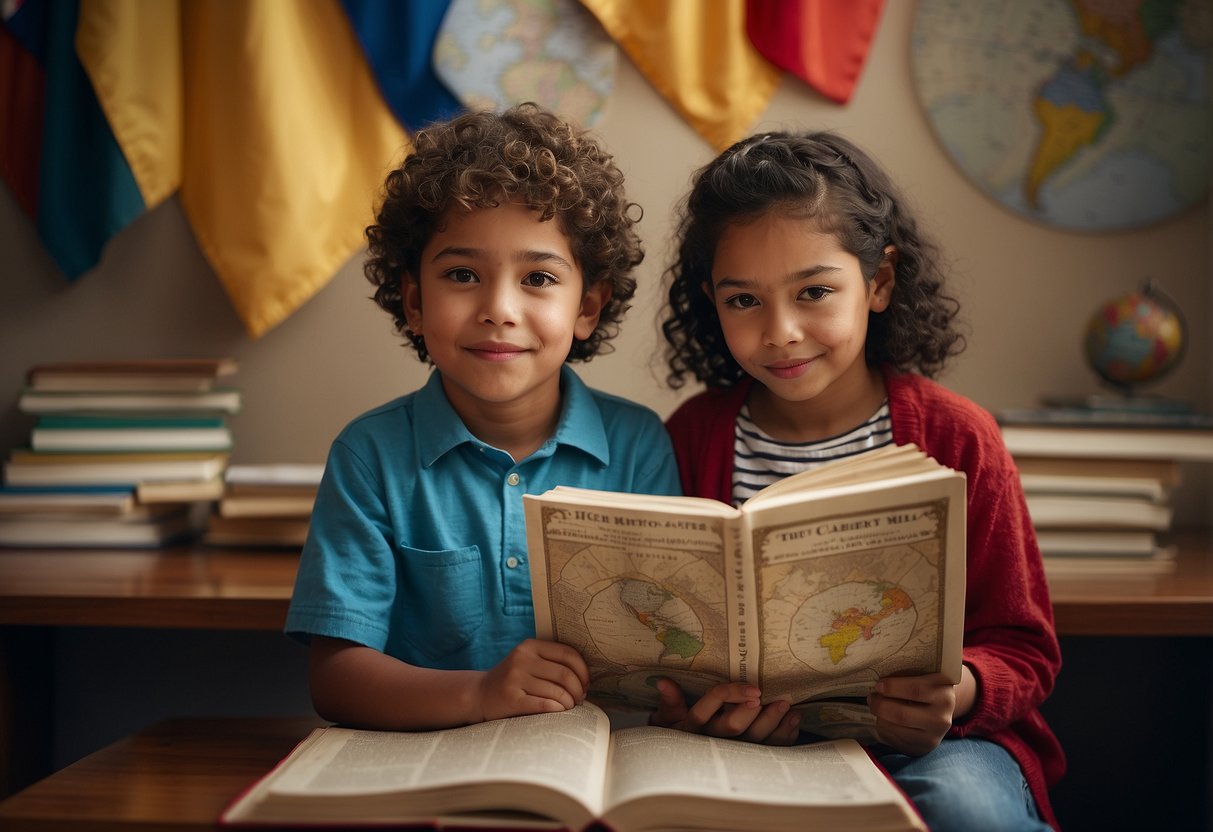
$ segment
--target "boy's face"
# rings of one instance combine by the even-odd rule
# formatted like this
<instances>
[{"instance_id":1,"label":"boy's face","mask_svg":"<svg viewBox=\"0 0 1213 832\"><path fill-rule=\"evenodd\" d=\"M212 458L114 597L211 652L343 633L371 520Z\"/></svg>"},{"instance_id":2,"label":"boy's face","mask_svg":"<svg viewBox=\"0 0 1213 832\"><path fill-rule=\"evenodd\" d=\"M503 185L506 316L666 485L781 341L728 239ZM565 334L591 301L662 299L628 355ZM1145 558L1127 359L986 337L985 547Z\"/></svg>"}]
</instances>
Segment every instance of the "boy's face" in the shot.
<instances>
[{"instance_id":1,"label":"boy's face","mask_svg":"<svg viewBox=\"0 0 1213 832\"><path fill-rule=\"evenodd\" d=\"M844 407L868 387L870 375L864 359L869 313L886 309L893 286L893 272L888 255L871 282L865 281L858 258L843 249L834 235L820 232L813 220L771 213L747 223L729 226L718 240L712 272L712 296L730 352L742 367L772 394L774 404L794 405L805 415L804 404L812 402L825 413Z\"/></svg>"},{"instance_id":2,"label":"boy's face","mask_svg":"<svg viewBox=\"0 0 1213 832\"><path fill-rule=\"evenodd\" d=\"M559 415L559 374L574 338L585 339L593 333L608 290L604 284L583 292L583 275L572 254L569 242L557 221L539 222L536 212L513 202L492 208L449 211L421 254L419 276L403 279L404 310L412 331L423 336L429 356L442 375L446 395L465 422L483 416L506 419L517 413Z\"/></svg>"}]
</instances>

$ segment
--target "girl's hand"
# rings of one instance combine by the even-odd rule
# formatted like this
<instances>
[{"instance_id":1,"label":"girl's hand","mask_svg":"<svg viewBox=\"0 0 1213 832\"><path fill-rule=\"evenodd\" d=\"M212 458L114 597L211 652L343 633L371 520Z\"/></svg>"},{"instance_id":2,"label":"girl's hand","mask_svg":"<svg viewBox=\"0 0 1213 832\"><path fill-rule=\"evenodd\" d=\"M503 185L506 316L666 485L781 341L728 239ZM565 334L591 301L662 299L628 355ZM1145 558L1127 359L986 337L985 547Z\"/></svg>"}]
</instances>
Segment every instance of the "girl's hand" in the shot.
<instances>
[{"instance_id":1,"label":"girl's hand","mask_svg":"<svg viewBox=\"0 0 1213 832\"><path fill-rule=\"evenodd\" d=\"M953 726L953 721L966 714L972 704L976 683L967 665L962 667L961 684L954 686L940 674L883 678L877 682L875 691L868 696L868 704L877 721L876 730L880 740L896 750L909 755L920 756L934 749Z\"/></svg>"},{"instance_id":2,"label":"girl's hand","mask_svg":"<svg viewBox=\"0 0 1213 832\"><path fill-rule=\"evenodd\" d=\"M658 708L650 717L650 724L718 737L737 739L771 745L791 745L799 736L800 714L790 711L790 702L781 699L762 707L760 700L761 692L754 686L742 683L726 683L715 686L688 709L680 686L668 679L661 679L656 683L660 698Z\"/></svg>"},{"instance_id":3,"label":"girl's hand","mask_svg":"<svg viewBox=\"0 0 1213 832\"><path fill-rule=\"evenodd\" d=\"M567 645L536 639L528 639L517 646L496 666L482 675L476 687L477 709L483 721L506 717L568 710L584 701L588 684L588 668L579 653Z\"/></svg>"}]
</instances>

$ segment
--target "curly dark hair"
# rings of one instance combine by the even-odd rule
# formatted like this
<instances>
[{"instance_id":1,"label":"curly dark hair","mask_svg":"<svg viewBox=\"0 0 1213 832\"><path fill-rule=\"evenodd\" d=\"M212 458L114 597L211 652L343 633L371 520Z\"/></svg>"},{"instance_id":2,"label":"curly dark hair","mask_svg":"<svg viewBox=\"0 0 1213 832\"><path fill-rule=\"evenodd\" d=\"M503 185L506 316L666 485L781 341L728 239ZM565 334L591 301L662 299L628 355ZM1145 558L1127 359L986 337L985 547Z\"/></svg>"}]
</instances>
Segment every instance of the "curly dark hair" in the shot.
<instances>
[{"instance_id":1,"label":"curly dark hair","mask_svg":"<svg viewBox=\"0 0 1213 832\"><path fill-rule=\"evenodd\" d=\"M430 360L423 338L409 330L402 303L402 280L419 274L421 252L450 210L495 207L507 201L519 201L538 212L540 220L559 222L584 277L583 291L603 280L611 287L611 297L602 310L597 327L588 339L573 343L567 360L587 360L611 347L604 343L615 335L637 287L632 272L645 256L634 226L640 220L640 207L625 198L622 173L596 140L534 104L527 102L500 113L470 112L420 130L413 139L414 150L387 176L377 221L366 229L369 256L364 265L365 276L376 288L372 299L394 317L396 330L410 340L422 362Z\"/></svg>"},{"instance_id":2,"label":"curly dark hair","mask_svg":"<svg viewBox=\"0 0 1213 832\"><path fill-rule=\"evenodd\" d=\"M679 209L677 260L667 269L669 312L663 323L671 388L682 387L688 374L711 387L725 388L735 386L746 374L729 351L712 298L702 288L709 286L717 242L728 225L749 221L776 209L813 219L820 231L835 235L842 247L859 259L865 280L872 280L890 243L896 248L895 284L890 305L883 313L871 313L864 357L870 366L884 363L934 377L951 357L964 349L964 336L954 328L959 302L945 293L938 247L920 232L891 179L871 157L848 140L828 132L755 135L736 143L694 174L692 189Z\"/></svg>"}]
</instances>

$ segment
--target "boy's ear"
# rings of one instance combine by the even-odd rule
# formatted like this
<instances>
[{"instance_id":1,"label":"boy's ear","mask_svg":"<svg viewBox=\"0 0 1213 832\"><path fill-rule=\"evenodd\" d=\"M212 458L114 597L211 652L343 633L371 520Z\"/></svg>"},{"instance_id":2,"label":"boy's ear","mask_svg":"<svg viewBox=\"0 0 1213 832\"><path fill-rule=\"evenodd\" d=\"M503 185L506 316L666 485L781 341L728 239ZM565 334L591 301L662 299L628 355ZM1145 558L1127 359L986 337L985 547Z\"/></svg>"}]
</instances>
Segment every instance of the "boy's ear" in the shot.
<instances>
[{"instance_id":1,"label":"boy's ear","mask_svg":"<svg viewBox=\"0 0 1213 832\"><path fill-rule=\"evenodd\" d=\"M407 273L403 273L400 279L400 283L403 311L410 331L416 335L422 335L422 319L420 289L418 281Z\"/></svg>"},{"instance_id":2,"label":"boy's ear","mask_svg":"<svg viewBox=\"0 0 1213 832\"><path fill-rule=\"evenodd\" d=\"M891 245L887 245L884 250L884 255L872 280L870 286L869 309L874 312L883 312L888 308L895 285L895 268L898 257L897 249Z\"/></svg>"},{"instance_id":3,"label":"boy's ear","mask_svg":"<svg viewBox=\"0 0 1213 832\"><path fill-rule=\"evenodd\" d=\"M608 282L603 279L588 287L583 296L578 316L574 330L574 337L578 340L587 340L594 332L597 327L601 313L613 294L612 289Z\"/></svg>"}]
</instances>

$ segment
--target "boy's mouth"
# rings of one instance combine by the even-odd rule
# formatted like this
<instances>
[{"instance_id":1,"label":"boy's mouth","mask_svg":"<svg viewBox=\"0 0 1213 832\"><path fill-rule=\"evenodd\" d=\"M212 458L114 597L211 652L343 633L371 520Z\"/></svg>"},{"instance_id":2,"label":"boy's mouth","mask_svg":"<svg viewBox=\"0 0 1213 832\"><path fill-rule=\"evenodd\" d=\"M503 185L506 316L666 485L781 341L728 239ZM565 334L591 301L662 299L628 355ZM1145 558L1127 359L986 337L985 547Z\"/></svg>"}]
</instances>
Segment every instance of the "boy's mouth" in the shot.
<instances>
[{"instance_id":1,"label":"boy's mouth","mask_svg":"<svg viewBox=\"0 0 1213 832\"><path fill-rule=\"evenodd\" d=\"M477 357L490 362L502 362L511 360L518 357L526 352L524 348L517 345L500 342L479 342L468 345L465 349Z\"/></svg>"}]
</instances>

